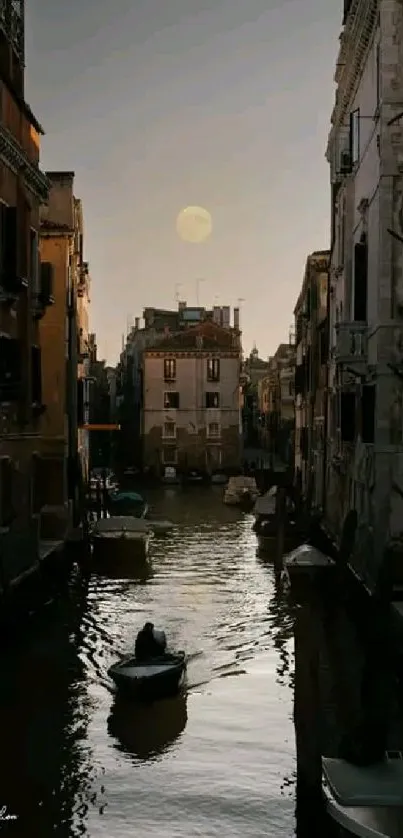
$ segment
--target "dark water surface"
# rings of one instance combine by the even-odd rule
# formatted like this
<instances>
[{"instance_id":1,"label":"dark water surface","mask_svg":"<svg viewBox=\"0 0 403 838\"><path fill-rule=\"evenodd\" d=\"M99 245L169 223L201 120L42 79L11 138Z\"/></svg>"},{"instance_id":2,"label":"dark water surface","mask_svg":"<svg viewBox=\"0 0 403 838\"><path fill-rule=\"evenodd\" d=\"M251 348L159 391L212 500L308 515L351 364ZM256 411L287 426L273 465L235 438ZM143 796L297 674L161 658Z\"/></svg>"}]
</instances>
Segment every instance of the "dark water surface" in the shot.
<instances>
[{"instance_id":1,"label":"dark water surface","mask_svg":"<svg viewBox=\"0 0 403 838\"><path fill-rule=\"evenodd\" d=\"M0 834L24 836L108 836L112 838L137 838L197 836L290 838L294 832L294 734L292 722L293 651L292 622L286 601L276 586L272 566L258 558L250 518L222 505L222 490L193 490L182 493L171 488L151 498L158 513L173 520L178 527L168 538L154 539L151 546L151 574L130 579L93 574L89 579L77 572L71 578L69 596L49 608L49 613L31 631L25 645L3 662L1 681L1 755L0 807L17 816L16 821L0 821ZM137 630L147 617L166 630L170 643L194 656L188 665L187 694L143 709L118 701L111 690L106 670L118 653L131 651Z\"/></svg>"}]
</instances>

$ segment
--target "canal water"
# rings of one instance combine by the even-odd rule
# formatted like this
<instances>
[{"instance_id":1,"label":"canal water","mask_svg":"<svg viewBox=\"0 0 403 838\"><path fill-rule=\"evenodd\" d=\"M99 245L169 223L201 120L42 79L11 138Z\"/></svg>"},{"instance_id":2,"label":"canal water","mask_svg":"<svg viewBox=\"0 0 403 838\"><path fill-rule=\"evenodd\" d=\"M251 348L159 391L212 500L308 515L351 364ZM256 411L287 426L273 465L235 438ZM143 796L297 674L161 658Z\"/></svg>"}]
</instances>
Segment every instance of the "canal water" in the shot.
<instances>
[{"instance_id":1,"label":"canal water","mask_svg":"<svg viewBox=\"0 0 403 838\"><path fill-rule=\"evenodd\" d=\"M289 838L294 834L295 788L294 784L295 754L292 717L293 665L293 623L286 597L276 582L271 562L257 557L251 517L222 505L222 490L192 489L185 492L172 488L151 497L156 512L177 524L171 536L152 540L149 572L139 576L118 571L112 575L72 573L68 594L50 606L23 642L2 661L1 732L0 835L72 838L78 836L125 838L134 834L139 838L197 836ZM106 672L118 654L132 650L137 630L148 618L165 630L170 644L190 654L186 694L142 709L116 700Z\"/></svg>"}]
</instances>

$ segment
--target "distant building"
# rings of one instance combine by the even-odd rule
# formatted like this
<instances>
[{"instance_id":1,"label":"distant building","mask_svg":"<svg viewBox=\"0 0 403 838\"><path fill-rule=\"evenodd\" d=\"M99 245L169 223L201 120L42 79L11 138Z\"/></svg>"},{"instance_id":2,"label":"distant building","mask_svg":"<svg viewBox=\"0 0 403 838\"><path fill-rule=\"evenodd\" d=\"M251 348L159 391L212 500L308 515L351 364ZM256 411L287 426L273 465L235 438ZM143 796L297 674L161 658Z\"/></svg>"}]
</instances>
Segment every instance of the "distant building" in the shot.
<instances>
[{"instance_id":1,"label":"distant building","mask_svg":"<svg viewBox=\"0 0 403 838\"><path fill-rule=\"evenodd\" d=\"M112 368L107 366L105 360L98 360L97 353L96 335L93 333L89 335L89 350L90 358L89 371L91 383L90 388L90 403L89 420L91 425L110 425L116 423L116 371ZM89 457L90 469L97 468L107 468L112 467L115 457L115 448L117 447L120 434L109 429L94 429L89 432Z\"/></svg>"},{"instance_id":2,"label":"distant building","mask_svg":"<svg viewBox=\"0 0 403 838\"><path fill-rule=\"evenodd\" d=\"M210 310L203 307L189 307L185 301L180 301L176 310L169 310L153 307L144 308L142 326L140 318L136 318L134 326L129 333L118 364L116 380L116 396L118 420L121 426L117 450L118 463L122 468L130 466L142 467L143 462L142 425L142 416L144 389L143 384L143 353L149 347L155 345L167 337L182 333L198 324L212 322L224 328L230 328L230 306L217 306ZM239 309L234 307L233 318L233 330L239 334Z\"/></svg>"},{"instance_id":3,"label":"distant building","mask_svg":"<svg viewBox=\"0 0 403 838\"><path fill-rule=\"evenodd\" d=\"M142 435L144 465L159 472L169 465L185 472L194 469L209 473L222 469L236 469L240 467L242 452L241 438L240 385L241 348L239 328L218 324L217 320L209 319L170 335L143 350L143 376Z\"/></svg>"},{"instance_id":4,"label":"distant building","mask_svg":"<svg viewBox=\"0 0 403 838\"><path fill-rule=\"evenodd\" d=\"M242 387L242 416L243 436L245 445L255 446L259 445L260 433L259 392L259 382L269 373L269 362L259 358L258 350L255 345L248 357L243 361L241 377Z\"/></svg>"},{"instance_id":5,"label":"distant building","mask_svg":"<svg viewBox=\"0 0 403 838\"><path fill-rule=\"evenodd\" d=\"M325 421L327 406L327 368L329 354L327 300L328 292L329 250L312 252L307 258L302 286L294 311L296 343L295 392L295 478L303 499L310 506L320 508L323 504L325 447L327 446Z\"/></svg>"},{"instance_id":6,"label":"distant building","mask_svg":"<svg viewBox=\"0 0 403 838\"><path fill-rule=\"evenodd\" d=\"M268 373L258 381L259 439L261 447L269 451L273 457L291 465L293 448L295 415L294 404L295 346L291 342L280 344L275 353L268 361Z\"/></svg>"}]
</instances>

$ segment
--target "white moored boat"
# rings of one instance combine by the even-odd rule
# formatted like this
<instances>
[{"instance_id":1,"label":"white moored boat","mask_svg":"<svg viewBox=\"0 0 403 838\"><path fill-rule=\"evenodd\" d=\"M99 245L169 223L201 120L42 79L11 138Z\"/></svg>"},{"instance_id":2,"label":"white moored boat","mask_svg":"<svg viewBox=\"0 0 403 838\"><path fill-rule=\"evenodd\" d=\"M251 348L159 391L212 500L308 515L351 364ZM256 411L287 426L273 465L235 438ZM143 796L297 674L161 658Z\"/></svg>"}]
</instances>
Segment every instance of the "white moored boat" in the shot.
<instances>
[{"instance_id":1,"label":"white moored boat","mask_svg":"<svg viewBox=\"0 0 403 838\"><path fill-rule=\"evenodd\" d=\"M148 552L150 538L152 532L149 524L145 520L129 516L117 516L98 520L93 526L91 534L94 549L98 549L102 546L111 550L116 547L121 547L125 546L132 552L136 552L146 556Z\"/></svg>"},{"instance_id":2,"label":"white moored boat","mask_svg":"<svg viewBox=\"0 0 403 838\"><path fill-rule=\"evenodd\" d=\"M244 509L251 510L254 506L259 494L256 483L255 478L250 476L240 475L235 477L231 477L225 490L223 499L225 504L229 505L238 506Z\"/></svg>"}]
</instances>

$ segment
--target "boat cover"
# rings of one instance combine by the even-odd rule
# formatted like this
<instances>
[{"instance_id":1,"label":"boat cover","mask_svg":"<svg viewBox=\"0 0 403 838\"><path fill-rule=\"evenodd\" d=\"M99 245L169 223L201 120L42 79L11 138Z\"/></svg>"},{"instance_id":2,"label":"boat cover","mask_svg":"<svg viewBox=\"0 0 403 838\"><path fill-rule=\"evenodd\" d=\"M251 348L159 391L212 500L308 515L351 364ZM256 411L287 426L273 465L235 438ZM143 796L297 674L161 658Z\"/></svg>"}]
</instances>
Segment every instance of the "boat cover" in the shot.
<instances>
[{"instance_id":1,"label":"boat cover","mask_svg":"<svg viewBox=\"0 0 403 838\"><path fill-rule=\"evenodd\" d=\"M99 519L94 526L94 531L99 533L128 531L135 532L142 532L146 533L150 531L150 524L143 519L140 519L133 516L110 516L112 517Z\"/></svg>"},{"instance_id":2,"label":"boat cover","mask_svg":"<svg viewBox=\"0 0 403 838\"><path fill-rule=\"evenodd\" d=\"M269 491L262 496L258 497L255 504L254 510L254 514L258 516L266 516L275 514L276 508L276 497L277 487L272 487Z\"/></svg>"},{"instance_id":3,"label":"boat cover","mask_svg":"<svg viewBox=\"0 0 403 838\"><path fill-rule=\"evenodd\" d=\"M403 806L403 759L386 759L382 762L369 767L358 767L343 760L322 757L323 774L337 802L343 806L353 807L368 806L394 806L399 807Z\"/></svg>"}]
</instances>

